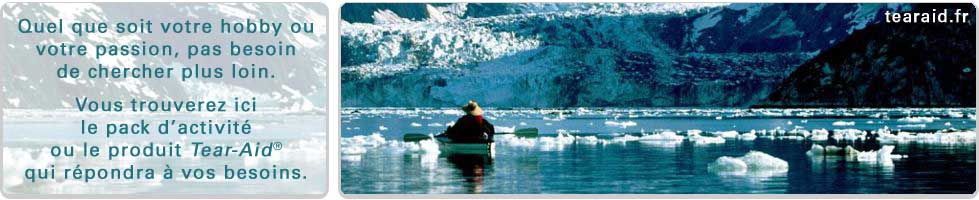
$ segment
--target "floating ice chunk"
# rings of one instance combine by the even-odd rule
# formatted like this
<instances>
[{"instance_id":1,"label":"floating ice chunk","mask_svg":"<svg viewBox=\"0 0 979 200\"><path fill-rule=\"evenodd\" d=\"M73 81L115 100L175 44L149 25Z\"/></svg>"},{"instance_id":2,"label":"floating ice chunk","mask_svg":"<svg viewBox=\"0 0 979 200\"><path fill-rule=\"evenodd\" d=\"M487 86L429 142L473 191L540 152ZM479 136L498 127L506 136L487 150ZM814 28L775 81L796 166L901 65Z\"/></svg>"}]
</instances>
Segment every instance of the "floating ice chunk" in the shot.
<instances>
[{"instance_id":1,"label":"floating ice chunk","mask_svg":"<svg viewBox=\"0 0 979 200\"><path fill-rule=\"evenodd\" d=\"M692 130L687 130L686 135L689 136L700 136L701 133L703 133L703 131L698 129L690 129Z\"/></svg>"},{"instance_id":2,"label":"floating ice chunk","mask_svg":"<svg viewBox=\"0 0 979 200\"><path fill-rule=\"evenodd\" d=\"M341 154L344 155L358 155L366 153L367 149L361 146L344 146L341 151Z\"/></svg>"},{"instance_id":3,"label":"floating ice chunk","mask_svg":"<svg viewBox=\"0 0 979 200\"><path fill-rule=\"evenodd\" d=\"M450 109L448 110L444 110L443 113L447 115L463 115L462 111L457 109Z\"/></svg>"},{"instance_id":4,"label":"floating ice chunk","mask_svg":"<svg viewBox=\"0 0 979 200\"><path fill-rule=\"evenodd\" d=\"M404 142L397 140L388 140L379 134L375 133L370 135L362 135L344 138L341 138L341 155L360 155L376 149L383 149L390 152L399 153L405 152L412 153L438 153L438 145L432 140L424 140L417 142ZM318 147L322 145L314 145Z\"/></svg>"},{"instance_id":5,"label":"floating ice chunk","mask_svg":"<svg viewBox=\"0 0 979 200\"><path fill-rule=\"evenodd\" d=\"M838 129L833 131L834 133L833 137L831 137L835 140L851 140L866 139L867 134L863 131L856 129Z\"/></svg>"},{"instance_id":6,"label":"floating ice chunk","mask_svg":"<svg viewBox=\"0 0 979 200\"><path fill-rule=\"evenodd\" d=\"M430 123L426 126L433 127L441 127L444 125L440 123Z\"/></svg>"},{"instance_id":7,"label":"floating ice chunk","mask_svg":"<svg viewBox=\"0 0 979 200\"><path fill-rule=\"evenodd\" d=\"M735 138L738 136L738 132L736 131L721 131L719 132L715 132L714 134L715 136L719 136L723 138Z\"/></svg>"},{"instance_id":8,"label":"floating ice chunk","mask_svg":"<svg viewBox=\"0 0 979 200\"><path fill-rule=\"evenodd\" d=\"M377 133L369 135L362 135L345 138L341 138L341 146L345 147L350 146L377 147L383 145L387 142L384 137Z\"/></svg>"},{"instance_id":9,"label":"floating ice chunk","mask_svg":"<svg viewBox=\"0 0 979 200\"><path fill-rule=\"evenodd\" d=\"M496 139L496 143L502 145L506 146L527 147L533 147L537 144L536 143L535 139L529 138L517 137L514 135L509 134L505 135L497 135L495 139Z\"/></svg>"},{"instance_id":10,"label":"floating ice chunk","mask_svg":"<svg viewBox=\"0 0 979 200\"><path fill-rule=\"evenodd\" d=\"M857 150L851 146L846 146L843 151L843 155L848 156L854 156L859 155L860 151L858 150Z\"/></svg>"},{"instance_id":11,"label":"floating ice chunk","mask_svg":"<svg viewBox=\"0 0 979 200\"><path fill-rule=\"evenodd\" d=\"M626 135L621 136L612 138L611 141L614 142L620 143L633 141L637 141L641 138L636 136L626 134Z\"/></svg>"},{"instance_id":12,"label":"floating ice chunk","mask_svg":"<svg viewBox=\"0 0 979 200\"><path fill-rule=\"evenodd\" d=\"M925 124L900 124L902 125L897 125L898 128L925 128L928 126Z\"/></svg>"},{"instance_id":13,"label":"floating ice chunk","mask_svg":"<svg viewBox=\"0 0 979 200\"><path fill-rule=\"evenodd\" d=\"M825 155L825 148L822 146L817 144L813 144L810 149L806 153L806 155L811 156L820 156Z\"/></svg>"},{"instance_id":14,"label":"floating ice chunk","mask_svg":"<svg viewBox=\"0 0 979 200\"><path fill-rule=\"evenodd\" d=\"M359 162L362 160L362 156L358 154L356 155L341 155L341 160L351 162Z\"/></svg>"},{"instance_id":15,"label":"floating ice chunk","mask_svg":"<svg viewBox=\"0 0 979 200\"><path fill-rule=\"evenodd\" d=\"M748 165L742 160L738 158L731 157L725 156L721 156L713 162L708 165L708 171L716 173L745 173L748 169Z\"/></svg>"},{"instance_id":16,"label":"floating ice chunk","mask_svg":"<svg viewBox=\"0 0 979 200\"><path fill-rule=\"evenodd\" d=\"M965 116L962 112L950 111L948 111L947 114L949 117L956 118L964 118Z\"/></svg>"},{"instance_id":17,"label":"floating ice chunk","mask_svg":"<svg viewBox=\"0 0 979 200\"><path fill-rule=\"evenodd\" d=\"M814 141L824 141L828 140L829 136L829 131L825 129L816 129L811 132L811 134L810 139Z\"/></svg>"},{"instance_id":18,"label":"floating ice chunk","mask_svg":"<svg viewBox=\"0 0 979 200\"><path fill-rule=\"evenodd\" d=\"M563 113L564 112L558 112L558 116L557 116L553 118L547 117L549 116L545 116L544 115L543 120L548 121L562 121L566 119Z\"/></svg>"},{"instance_id":19,"label":"floating ice chunk","mask_svg":"<svg viewBox=\"0 0 979 200\"><path fill-rule=\"evenodd\" d=\"M899 132L896 134L892 134L888 127L884 127L873 132L877 135L877 140L882 143L906 143L914 140L914 135L908 132Z\"/></svg>"},{"instance_id":20,"label":"floating ice chunk","mask_svg":"<svg viewBox=\"0 0 979 200\"><path fill-rule=\"evenodd\" d=\"M692 142L697 145L716 144L721 144L725 143L725 139L721 137L717 136L711 137L701 136L697 136L699 137L691 137L693 138L688 137L688 139Z\"/></svg>"},{"instance_id":21,"label":"floating ice chunk","mask_svg":"<svg viewBox=\"0 0 979 200\"><path fill-rule=\"evenodd\" d=\"M645 135L639 138L639 140L644 141L683 141L685 137L677 135L675 132L669 131L661 132L663 133Z\"/></svg>"},{"instance_id":22,"label":"floating ice chunk","mask_svg":"<svg viewBox=\"0 0 979 200\"><path fill-rule=\"evenodd\" d=\"M422 152L428 154L436 154L440 153L439 145L433 140L423 140L417 142L418 149L416 149L416 152Z\"/></svg>"},{"instance_id":23,"label":"floating ice chunk","mask_svg":"<svg viewBox=\"0 0 979 200\"><path fill-rule=\"evenodd\" d=\"M969 130L971 131L952 132L921 133L914 136L914 140L918 142L928 143L947 144L970 144L976 142L976 134L974 130Z\"/></svg>"},{"instance_id":24,"label":"floating ice chunk","mask_svg":"<svg viewBox=\"0 0 979 200\"><path fill-rule=\"evenodd\" d=\"M622 122L614 121L607 121L606 120L605 125L610 126L614 126L618 127L625 128L632 126L636 126L637 124L636 122L632 121L626 121Z\"/></svg>"},{"instance_id":25,"label":"floating ice chunk","mask_svg":"<svg viewBox=\"0 0 979 200\"><path fill-rule=\"evenodd\" d=\"M379 126L378 130L383 131L388 130L388 128L382 125L380 126Z\"/></svg>"},{"instance_id":26,"label":"floating ice chunk","mask_svg":"<svg viewBox=\"0 0 979 200\"><path fill-rule=\"evenodd\" d=\"M807 156L819 157L824 156L842 156L846 153L844 153L844 148L842 148L835 146L831 145L823 146L817 144L813 144L810 149L806 153ZM851 149L847 149L845 150L849 150Z\"/></svg>"},{"instance_id":27,"label":"floating ice chunk","mask_svg":"<svg viewBox=\"0 0 979 200\"><path fill-rule=\"evenodd\" d=\"M777 137L780 139L793 140L804 140L805 138L805 137L797 135L783 135L785 136L781 136Z\"/></svg>"},{"instance_id":28,"label":"floating ice chunk","mask_svg":"<svg viewBox=\"0 0 979 200\"><path fill-rule=\"evenodd\" d=\"M599 140L596 136L575 136L575 142L578 144L593 145L598 144L598 143L603 140Z\"/></svg>"},{"instance_id":29,"label":"floating ice chunk","mask_svg":"<svg viewBox=\"0 0 979 200\"><path fill-rule=\"evenodd\" d=\"M420 127L423 125L421 124L412 122L410 125L410 126L415 127Z\"/></svg>"},{"instance_id":30,"label":"floating ice chunk","mask_svg":"<svg viewBox=\"0 0 979 200\"><path fill-rule=\"evenodd\" d=\"M738 134L738 139L746 141L752 141L756 139L757 137L754 132L750 132L746 133L743 134L739 135Z\"/></svg>"},{"instance_id":31,"label":"floating ice chunk","mask_svg":"<svg viewBox=\"0 0 979 200\"><path fill-rule=\"evenodd\" d=\"M825 146L824 149L824 153L827 154L836 155L843 151L843 148L842 148L835 146Z\"/></svg>"},{"instance_id":32,"label":"floating ice chunk","mask_svg":"<svg viewBox=\"0 0 979 200\"><path fill-rule=\"evenodd\" d=\"M947 122L943 124L946 126L952 126L951 122Z\"/></svg>"},{"instance_id":33,"label":"floating ice chunk","mask_svg":"<svg viewBox=\"0 0 979 200\"><path fill-rule=\"evenodd\" d=\"M899 122L910 123L931 123L935 121L936 120L941 119L937 117L911 117L910 116L896 120Z\"/></svg>"},{"instance_id":34,"label":"floating ice chunk","mask_svg":"<svg viewBox=\"0 0 979 200\"><path fill-rule=\"evenodd\" d=\"M748 170L761 170L770 171L787 172L789 168L788 162L785 161L765 153L758 151L750 151L744 156L739 159L743 160L748 166Z\"/></svg>"},{"instance_id":35,"label":"floating ice chunk","mask_svg":"<svg viewBox=\"0 0 979 200\"><path fill-rule=\"evenodd\" d=\"M724 156L720 157L716 160L708 165L708 171L718 174L740 174L750 172L759 172L784 173L788 171L789 167L788 162L773 156L757 151L751 151L741 157L737 157L737 158Z\"/></svg>"},{"instance_id":36,"label":"floating ice chunk","mask_svg":"<svg viewBox=\"0 0 979 200\"><path fill-rule=\"evenodd\" d=\"M716 115L715 120L721 120L724 118L721 116L717 116Z\"/></svg>"},{"instance_id":37,"label":"floating ice chunk","mask_svg":"<svg viewBox=\"0 0 979 200\"><path fill-rule=\"evenodd\" d=\"M811 134L811 132L803 129L803 127L796 126L795 129L788 131L787 134L793 136L799 136L805 138L805 137L809 137Z\"/></svg>"},{"instance_id":38,"label":"floating ice chunk","mask_svg":"<svg viewBox=\"0 0 979 200\"><path fill-rule=\"evenodd\" d=\"M892 153L895 147L891 145L882 146L880 150L874 151L858 152L856 157L857 161L864 162L888 161L892 160Z\"/></svg>"},{"instance_id":39,"label":"floating ice chunk","mask_svg":"<svg viewBox=\"0 0 979 200\"><path fill-rule=\"evenodd\" d=\"M558 137L539 137L537 141L540 145L540 150L545 151L560 151L564 149L564 146L571 144L575 142L575 138L568 134L558 134Z\"/></svg>"},{"instance_id":40,"label":"floating ice chunk","mask_svg":"<svg viewBox=\"0 0 979 200\"><path fill-rule=\"evenodd\" d=\"M854 126L855 124L855 122L851 121L836 121L831 124L834 126Z\"/></svg>"},{"instance_id":41,"label":"floating ice chunk","mask_svg":"<svg viewBox=\"0 0 979 200\"><path fill-rule=\"evenodd\" d=\"M503 133L514 133L516 129L516 126L506 127L500 126L502 127L496 127L496 132Z\"/></svg>"}]
</instances>

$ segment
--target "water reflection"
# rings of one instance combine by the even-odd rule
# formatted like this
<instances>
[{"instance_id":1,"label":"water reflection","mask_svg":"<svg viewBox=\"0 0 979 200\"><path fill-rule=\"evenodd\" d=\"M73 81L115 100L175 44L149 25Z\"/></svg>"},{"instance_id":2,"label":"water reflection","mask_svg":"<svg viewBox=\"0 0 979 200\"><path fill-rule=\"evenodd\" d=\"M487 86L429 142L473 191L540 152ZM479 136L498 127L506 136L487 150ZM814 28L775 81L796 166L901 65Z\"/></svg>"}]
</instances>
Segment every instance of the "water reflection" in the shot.
<instances>
[{"instance_id":1,"label":"water reflection","mask_svg":"<svg viewBox=\"0 0 979 200\"><path fill-rule=\"evenodd\" d=\"M456 153L444 153L447 160L455 168L459 170L460 177L464 179L464 187L467 193L483 193L483 190L485 177L492 173L492 165L493 159L491 154L478 154Z\"/></svg>"}]
</instances>

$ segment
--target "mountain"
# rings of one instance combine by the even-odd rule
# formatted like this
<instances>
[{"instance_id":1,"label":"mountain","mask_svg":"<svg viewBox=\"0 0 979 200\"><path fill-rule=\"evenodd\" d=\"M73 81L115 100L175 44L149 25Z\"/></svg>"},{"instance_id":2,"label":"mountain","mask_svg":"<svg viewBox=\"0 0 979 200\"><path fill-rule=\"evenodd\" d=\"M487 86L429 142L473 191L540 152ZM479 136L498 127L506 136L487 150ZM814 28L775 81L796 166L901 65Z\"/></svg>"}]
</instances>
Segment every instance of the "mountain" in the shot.
<instances>
[{"instance_id":1,"label":"mountain","mask_svg":"<svg viewBox=\"0 0 979 200\"><path fill-rule=\"evenodd\" d=\"M431 107L454 106L472 99L492 107L664 106L749 106L763 100L798 66L855 31L879 22L883 11L909 9L905 4L697 4L675 3L626 3L546 4L452 4L424 5L423 12L419 5L370 5L346 4L341 19L341 103L346 107L392 106L401 107ZM371 20L365 19L366 13L371 13Z\"/></svg>"},{"instance_id":2,"label":"mountain","mask_svg":"<svg viewBox=\"0 0 979 200\"><path fill-rule=\"evenodd\" d=\"M976 48L975 15L966 23L879 23L855 32L850 36L799 67L765 101L760 103L757 107L975 107L976 98L975 76ZM964 12L975 13L975 8L970 4L947 5L943 4L918 4L913 11L921 13L931 13L933 9L960 9Z\"/></svg>"}]
</instances>

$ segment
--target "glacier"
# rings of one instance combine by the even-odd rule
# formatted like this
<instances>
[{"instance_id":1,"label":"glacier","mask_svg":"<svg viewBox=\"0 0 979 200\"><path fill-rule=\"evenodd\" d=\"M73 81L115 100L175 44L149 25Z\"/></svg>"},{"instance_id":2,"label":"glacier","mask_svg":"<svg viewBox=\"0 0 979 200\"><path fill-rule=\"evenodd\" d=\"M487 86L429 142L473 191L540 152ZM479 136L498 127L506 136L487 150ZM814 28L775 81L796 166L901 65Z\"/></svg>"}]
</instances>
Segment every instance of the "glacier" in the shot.
<instances>
[{"instance_id":1,"label":"glacier","mask_svg":"<svg viewBox=\"0 0 979 200\"><path fill-rule=\"evenodd\" d=\"M690 4L681 3L568 4L353 4L345 5L341 25L341 104L346 107L434 107L453 106L471 99L496 107L692 106L746 106L762 100L799 65L847 36L849 32L878 22L877 12L908 7L903 4Z\"/></svg>"}]
</instances>

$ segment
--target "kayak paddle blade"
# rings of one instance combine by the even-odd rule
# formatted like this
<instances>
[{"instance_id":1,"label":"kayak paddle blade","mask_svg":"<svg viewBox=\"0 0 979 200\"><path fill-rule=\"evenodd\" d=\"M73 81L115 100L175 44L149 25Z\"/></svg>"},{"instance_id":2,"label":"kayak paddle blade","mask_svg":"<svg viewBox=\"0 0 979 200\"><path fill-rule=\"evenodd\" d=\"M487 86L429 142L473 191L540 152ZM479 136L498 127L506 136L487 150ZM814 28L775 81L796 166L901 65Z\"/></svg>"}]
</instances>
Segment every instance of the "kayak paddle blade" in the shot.
<instances>
[{"instance_id":1,"label":"kayak paddle blade","mask_svg":"<svg viewBox=\"0 0 979 200\"><path fill-rule=\"evenodd\" d=\"M539 131L537 128L526 128L522 129L519 129L514 131L514 134L519 137L538 137Z\"/></svg>"},{"instance_id":2,"label":"kayak paddle blade","mask_svg":"<svg viewBox=\"0 0 979 200\"><path fill-rule=\"evenodd\" d=\"M431 139L431 137L430 136L426 134L408 133L403 136L403 141L406 142L417 142L419 141Z\"/></svg>"}]
</instances>

